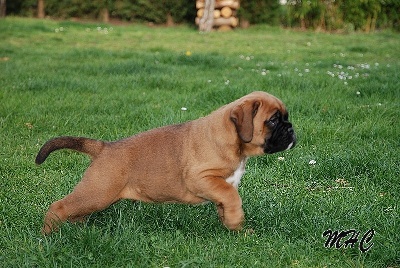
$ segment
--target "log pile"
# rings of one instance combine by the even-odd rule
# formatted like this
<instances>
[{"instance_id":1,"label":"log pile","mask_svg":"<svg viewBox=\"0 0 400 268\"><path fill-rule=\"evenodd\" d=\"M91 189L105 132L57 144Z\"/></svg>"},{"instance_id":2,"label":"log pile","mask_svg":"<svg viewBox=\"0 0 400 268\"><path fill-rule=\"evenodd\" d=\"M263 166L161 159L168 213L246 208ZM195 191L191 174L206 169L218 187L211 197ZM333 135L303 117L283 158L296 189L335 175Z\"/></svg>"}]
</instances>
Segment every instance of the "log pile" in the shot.
<instances>
[{"instance_id":1,"label":"log pile","mask_svg":"<svg viewBox=\"0 0 400 268\"><path fill-rule=\"evenodd\" d=\"M229 30L238 26L239 25L239 21L237 17L237 11L240 5L238 0L215 0L215 5L213 13L214 17L213 23L213 27L219 30ZM197 16L195 20L197 26L200 21L204 14L205 0L197 0L196 3L197 12Z\"/></svg>"}]
</instances>

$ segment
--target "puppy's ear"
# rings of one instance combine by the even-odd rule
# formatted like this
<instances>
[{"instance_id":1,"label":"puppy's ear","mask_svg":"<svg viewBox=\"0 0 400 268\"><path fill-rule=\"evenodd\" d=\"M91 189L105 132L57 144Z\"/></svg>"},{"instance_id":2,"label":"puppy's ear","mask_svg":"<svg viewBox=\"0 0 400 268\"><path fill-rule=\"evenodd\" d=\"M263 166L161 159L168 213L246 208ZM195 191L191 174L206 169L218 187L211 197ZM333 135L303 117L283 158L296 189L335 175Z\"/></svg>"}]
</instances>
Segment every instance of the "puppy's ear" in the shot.
<instances>
[{"instance_id":1,"label":"puppy's ear","mask_svg":"<svg viewBox=\"0 0 400 268\"><path fill-rule=\"evenodd\" d=\"M235 125L237 133L243 142L247 143L251 141L253 137L253 131L254 127L253 123L253 119L257 113L260 103L259 101L246 101L238 105L233 108L230 115L230 118Z\"/></svg>"}]
</instances>

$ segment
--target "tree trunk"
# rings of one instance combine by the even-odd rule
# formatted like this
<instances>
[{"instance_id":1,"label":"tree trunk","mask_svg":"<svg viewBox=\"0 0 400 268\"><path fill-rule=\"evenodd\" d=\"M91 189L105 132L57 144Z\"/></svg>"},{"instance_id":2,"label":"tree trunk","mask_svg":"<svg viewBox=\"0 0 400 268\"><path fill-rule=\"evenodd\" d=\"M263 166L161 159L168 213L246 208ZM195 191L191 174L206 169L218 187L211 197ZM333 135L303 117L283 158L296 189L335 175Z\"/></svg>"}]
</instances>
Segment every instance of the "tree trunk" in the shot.
<instances>
[{"instance_id":1,"label":"tree trunk","mask_svg":"<svg viewBox=\"0 0 400 268\"><path fill-rule=\"evenodd\" d=\"M325 13L323 10L322 13L320 17L319 22L316 29L317 31L326 30L325 17Z\"/></svg>"},{"instance_id":2,"label":"tree trunk","mask_svg":"<svg viewBox=\"0 0 400 268\"><path fill-rule=\"evenodd\" d=\"M100 13L100 15L102 22L107 23L109 23L110 18L109 16L109 12L108 8L103 8Z\"/></svg>"},{"instance_id":3,"label":"tree trunk","mask_svg":"<svg viewBox=\"0 0 400 268\"><path fill-rule=\"evenodd\" d=\"M372 18L371 20L371 15L368 15L366 24L365 25L365 32L369 33L371 28L371 22Z\"/></svg>"},{"instance_id":4,"label":"tree trunk","mask_svg":"<svg viewBox=\"0 0 400 268\"><path fill-rule=\"evenodd\" d=\"M0 0L0 17L5 17L6 15L6 0Z\"/></svg>"},{"instance_id":5,"label":"tree trunk","mask_svg":"<svg viewBox=\"0 0 400 268\"><path fill-rule=\"evenodd\" d=\"M6 16L6 9L7 5L6 4L6 0L0 0L0 18L2 18Z\"/></svg>"},{"instance_id":6,"label":"tree trunk","mask_svg":"<svg viewBox=\"0 0 400 268\"><path fill-rule=\"evenodd\" d=\"M204 13L199 22L199 30L203 32L208 32L212 30L214 18L214 14L215 0L205 0L204 11Z\"/></svg>"},{"instance_id":7,"label":"tree trunk","mask_svg":"<svg viewBox=\"0 0 400 268\"><path fill-rule=\"evenodd\" d=\"M246 19L242 18L241 17L240 23L240 27L246 29L250 27L250 21Z\"/></svg>"},{"instance_id":8,"label":"tree trunk","mask_svg":"<svg viewBox=\"0 0 400 268\"><path fill-rule=\"evenodd\" d=\"M168 12L166 18L166 23L167 27L171 27L174 26L174 21L172 16L171 13Z\"/></svg>"},{"instance_id":9,"label":"tree trunk","mask_svg":"<svg viewBox=\"0 0 400 268\"><path fill-rule=\"evenodd\" d=\"M374 12L371 23L371 31L374 32L376 27L377 15L378 14Z\"/></svg>"},{"instance_id":10,"label":"tree trunk","mask_svg":"<svg viewBox=\"0 0 400 268\"><path fill-rule=\"evenodd\" d=\"M300 22L301 28L302 30L306 30L306 24L304 16L300 16Z\"/></svg>"},{"instance_id":11,"label":"tree trunk","mask_svg":"<svg viewBox=\"0 0 400 268\"><path fill-rule=\"evenodd\" d=\"M38 0L37 5L37 14L38 18L44 18L45 16L45 11L44 7L45 5L44 0Z\"/></svg>"}]
</instances>

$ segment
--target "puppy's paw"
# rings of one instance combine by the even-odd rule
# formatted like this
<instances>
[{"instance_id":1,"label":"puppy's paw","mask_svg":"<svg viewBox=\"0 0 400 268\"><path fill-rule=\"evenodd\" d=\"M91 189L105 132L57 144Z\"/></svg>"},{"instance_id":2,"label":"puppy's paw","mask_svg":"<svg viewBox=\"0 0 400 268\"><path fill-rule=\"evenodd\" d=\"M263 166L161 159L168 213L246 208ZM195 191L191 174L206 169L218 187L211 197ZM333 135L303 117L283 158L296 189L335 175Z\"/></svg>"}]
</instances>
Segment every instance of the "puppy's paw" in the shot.
<instances>
[{"instance_id":1,"label":"puppy's paw","mask_svg":"<svg viewBox=\"0 0 400 268\"><path fill-rule=\"evenodd\" d=\"M57 232L59 229L59 224L54 224L56 223L51 224L47 224L45 223L41 230L41 234L44 235L48 235L52 233L53 232Z\"/></svg>"},{"instance_id":2,"label":"puppy's paw","mask_svg":"<svg viewBox=\"0 0 400 268\"><path fill-rule=\"evenodd\" d=\"M224 225L230 230L238 231L242 230L243 226L244 218L244 214L242 208L241 208L234 211L229 211L229 213L226 209L224 212L224 217L222 218L221 216L221 219Z\"/></svg>"}]
</instances>

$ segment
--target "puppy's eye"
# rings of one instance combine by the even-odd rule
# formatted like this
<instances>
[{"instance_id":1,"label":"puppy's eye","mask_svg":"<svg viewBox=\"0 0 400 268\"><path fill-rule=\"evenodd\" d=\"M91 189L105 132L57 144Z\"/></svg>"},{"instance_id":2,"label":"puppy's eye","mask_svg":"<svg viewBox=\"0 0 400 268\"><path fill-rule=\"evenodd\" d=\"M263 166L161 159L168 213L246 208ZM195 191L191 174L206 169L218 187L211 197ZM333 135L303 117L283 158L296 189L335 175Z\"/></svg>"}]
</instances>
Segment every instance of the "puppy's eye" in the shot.
<instances>
[{"instance_id":1,"label":"puppy's eye","mask_svg":"<svg viewBox=\"0 0 400 268\"><path fill-rule=\"evenodd\" d=\"M276 126L279 122L279 118L277 116L273 116L271 119L266 121L265 123L267 126L272 128Z\"/></svg>"}]
</instances>

